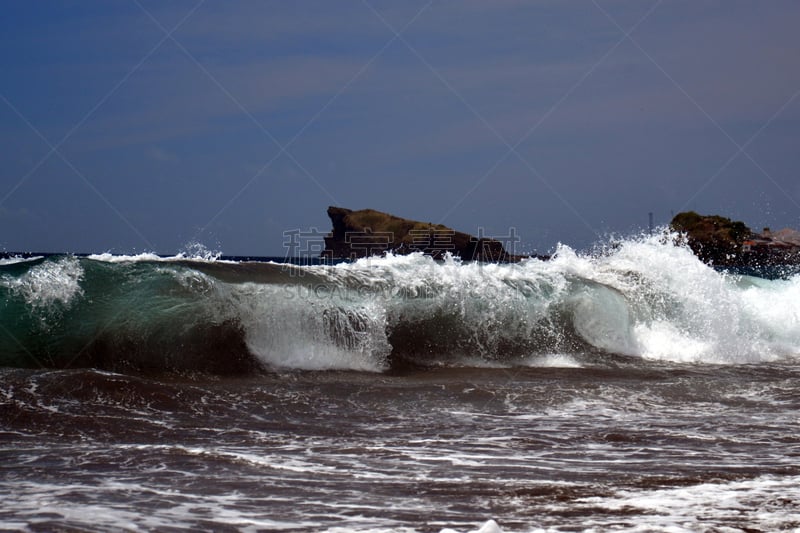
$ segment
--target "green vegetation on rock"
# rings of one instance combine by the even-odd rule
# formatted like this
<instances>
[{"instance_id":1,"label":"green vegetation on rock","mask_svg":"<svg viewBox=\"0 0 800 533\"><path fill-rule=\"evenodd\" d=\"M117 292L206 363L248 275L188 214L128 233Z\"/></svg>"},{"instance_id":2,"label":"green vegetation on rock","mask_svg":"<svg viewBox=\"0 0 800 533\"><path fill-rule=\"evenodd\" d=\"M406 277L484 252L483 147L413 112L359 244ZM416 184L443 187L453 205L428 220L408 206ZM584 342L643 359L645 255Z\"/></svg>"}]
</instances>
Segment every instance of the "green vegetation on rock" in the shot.
<instances>
[{"instance_id":1,"label":"green vegetation on rock","mask_svg":"<svg viewBox=\"0 0 800 533\"><path fill-rule=\"evenodd\" d=\"M716 215L704 216L693 211L678 213L671 222L672 229L685 234L689 245L698 257L705 262L720 265L732 264L737 261L741 251L743 242L747 239L752 237L753 233L743 222Z\"/></svg>"}]
</instances>

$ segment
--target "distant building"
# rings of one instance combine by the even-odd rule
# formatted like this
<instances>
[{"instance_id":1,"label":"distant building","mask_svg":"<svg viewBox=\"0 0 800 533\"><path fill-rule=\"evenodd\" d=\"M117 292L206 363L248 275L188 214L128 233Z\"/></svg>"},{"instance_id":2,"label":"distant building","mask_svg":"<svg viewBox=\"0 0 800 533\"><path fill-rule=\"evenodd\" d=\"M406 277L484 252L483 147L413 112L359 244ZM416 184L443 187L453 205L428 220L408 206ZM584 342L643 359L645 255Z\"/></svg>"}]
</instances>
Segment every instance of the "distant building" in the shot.
<instances>
[{"instance_id":1,"label":"distant building","mask_svg":"<svg viewBox=\"0 0 800 533\"><path fill-rule=\"evenodd\" d=\"M777 260L799 250L798 246L792 242L788 242L782 239L776 238L768 227L765 227L760 235L756 235L752 238L744 241L742 245L742 253L765 259Z\"/></svg>"}]
</instances>

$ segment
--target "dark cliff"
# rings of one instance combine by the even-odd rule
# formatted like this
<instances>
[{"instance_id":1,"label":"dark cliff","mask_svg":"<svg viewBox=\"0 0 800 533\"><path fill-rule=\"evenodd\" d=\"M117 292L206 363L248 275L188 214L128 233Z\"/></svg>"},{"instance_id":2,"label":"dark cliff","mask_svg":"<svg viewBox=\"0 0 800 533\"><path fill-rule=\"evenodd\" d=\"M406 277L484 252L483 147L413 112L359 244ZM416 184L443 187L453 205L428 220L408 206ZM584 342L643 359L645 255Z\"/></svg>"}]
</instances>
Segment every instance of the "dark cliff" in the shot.
<instances>
[{"instance_id":1,"label":"dark cliff","mask_svg":"<svg viewBox=\"0 0 800 533\"><path fill-rule=\"evenodd\" d=\"M411 220L370 209L354 210L331 206L327 211L333 226L332 231L325 238L325 249L322 254L325 257L354 259L386 253L404 254L419 252L438 258L443 257L448 252L465 260L501 262L515 262L525 257L508 253L499 241L488 238L480 238L461 232L456 231L443 225Z\"/></svg>"},{"instance_id":2,"label":"dark cliff","mask_svg":"<svg viewBox=\"0 0 800 533\"><path fill-rule=\"evenodd\" d=\"M752 237L754 233L742 222L716 215L706 216L691 211L677 214L671 221L671 229L685 234L689 246L702 261L720 266L734 263L740 259L744 241Z\"/></svg>"},{"instance_id":3,"label":"dark cliff","mask_svg":"<svg viewBox=\"0 0 800 533\"><path fill-rule=\"evenodd\" d=\"M792 265L800 263L800 242L796 242L798 233L793 230L785 229L774 234L766 227L761 234L755 233L742 222L716 215L704 216L691 211L680 213L674 217L671 223L672 229L685 235L689 246L702 261L712 265L742 267L777 265Z\"/></svg>"}]
</instances>

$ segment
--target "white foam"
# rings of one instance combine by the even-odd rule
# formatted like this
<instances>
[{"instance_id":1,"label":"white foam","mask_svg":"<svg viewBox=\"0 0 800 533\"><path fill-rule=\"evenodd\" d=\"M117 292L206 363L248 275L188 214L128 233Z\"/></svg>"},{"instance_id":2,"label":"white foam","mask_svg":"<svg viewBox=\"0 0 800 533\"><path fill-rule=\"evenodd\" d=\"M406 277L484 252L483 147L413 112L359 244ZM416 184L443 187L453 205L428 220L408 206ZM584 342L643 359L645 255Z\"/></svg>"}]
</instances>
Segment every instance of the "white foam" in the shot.
<instances>
[{"instance_id":1,"label":"white foam","mask_svg":"<svg viewBox=\"0 0 800 533\"><path fill-rule=\"evenodd\" d=\"M502 530L496 521L490 519L479 528L480 529L470 531L469 533L502 533ZM457 531L449 528L445 528L440 531L440 533L460 533Z\"/></svg>"},{"instance_id":2,"label":"white foam","mask_svg":"<svg viewBox=\"0 0 800 533\"><path fill-rule=\"evenodd\" d=\"M182 251L172 256L162 256L152 252L145 252L133 255L119 254L113 254L109 252L88 255L87 258L92 260L113 263L148 262L168 262L183 261L235 263L235 261L221 261L222 252L211 250L199 243L191 243L184 246Z\"/></svg>"},{"instance_id":3,"label":"white foam","mask_svg":"<svg viewBox=\"0 0 800 533\"><path fill-rule=\"evenodd\" d=\"M800 341L800 278L772 281L753 278L746 280L718 272L699 261L687 247L673 245L674 234L624 240L608 253L595 257L583 257L562 246L553 261L564 273L595 281L618 292L619 298L611 298L602 292L588 297L588 302L580 301L574 313L576 330L589 343L604 350L654 359L681 362L740 363L767 361L798 356Z\"/></svg>"},{"instance_id":4,"label":"white foam","mask_svg":"<svg viewBox=\"0 0 800 533\"><path fill-rule=\"evenodd\" d=\"M453 351L444 355L448 364L476 366L582 366L566 353L581 341L598 350L648 359L697 363L750 363L798 357L800 342L800 277L775 281L726 276L705 265L686 247L673 244L674 234L623 240L599 255L582 255L561 244L551 261L531 259L515 264L470 263L448 256L441 263L419 253L368 258L332 266L300 266L295 269L314 274L313 280L324 279L324 286L241 283L233 286L208 277L202 287L215 290L213 305L219 308L220 319L234 318L243 325L249 349L271 366L304 369L346 369L382 371L392 350L388 339L397 324L421 322L441 336L437 344ZM218 261L218 254L192 250L168 258L144 253L135 256L93 255L89 259L113 263L130 262ZM526 342L542 351L523 357L506 353L507 346L525 346Z\"/></svg>"},{"instance_id":5,"label":"white foam","mask_svg":"<svg viewBox=\"0 0 800 533\"><path fill-rule=\"evenodd\" d=\"M572 309L572 320L576 331L582 338L593 346L604 350L627 355L634 355L636 351L631 324L631 317L627 302L622 295L604 286L589 286L581 289L568 300Z\"/></svg>"},{"instance_id":6,"label":"white foam","mask_svg":"<svg viewBox=\"0 0 800 533\"><path fill-rule=\"evenodd\" d=\"M700 530L710 523L715 524L715 530L724 530L726 526L735 531L745 525L751 530L774 531L796 527L796 518L800 512L800 476L779 477L773 476L762 476L753 479L725 482L710 482L684 487L648 490L623 490L610 497L595 497L579 499L574 502L575 507L601 508L616 511L624 510L626 522L635 524L631 531L650 531L653 523L658 523L664 531L690 532ZM612 525L598 520L599 529ZM633 511L640 511L640 515L636 516Z\"/></svg>"},{"instance_id":7,"label":"white foam","mask_svg":"<svg viewBox=\"0 0 800 533\"><path fill-rule=\"evenodd\" d=\"M556 353L554 354L535 355L527 358L522 361L522 366L545 368L584 368L584 365L573 356L568 354L560 354Z\"/></svg>"},{"instance_id":8,"label":"white foam","mask_svg":"<svg viewBox=\"0 0 800 533\"><path fill-rule=\"evenodd\" d=\"M749 363L798 357L800 342L800 275L787 281L750 280L720 273L699 261L689 247L674 245L675 235L663 234L623 240L600 255L581 255L561 244L551 261L532 259L515 264L466 263L449 256L441 263L421 254L367 258L331 266L299 267L329 281L349 307L373 319L370 347L362 346L363 359L352 359L352 349L344 355L319 338L296 351L294 341L272 349L284 352L278 365L323 368L328 357L331 367L381 359L388 351L388 339L381 329L408 320L433 322L443 317L461 325L462 332L442 330L442 335L460 335L473 352L461 354L460 362L468 365L480 360L508 366L514 362L502 360L504 347L545 333L557 337L563 334L552 322L565 315L581 340L602 351L651 359L680 362ZM285 323L287 335L309 337L308 330L319 326L305 313L272 299L269 305L291 319ZM254 322L250 337L251 347L265 346L269 335ZM319 313L332 299L324 295L306 302ZM552 337L542 349L560 349ZM535 356L522 364L537 364ZM277 312L263 309L262 316ZM563 361L574 367L575 361Z\"/></svg>"},{"instance_id":9,"label":"white foam","mask_svg":"<svg viewBox=\"0 0 800 533\"><path fill-rule=\"evenodd\" d=\"M659 360L668 360L680 362L695 362L712 359L714 355L714 344L701 338L698 338L687 331L681 331L672 323L665 321L654 321L649 324L645 323L639 324L634 328L634 334L637 340L640 355L645 358ZM723 362L727 354L719 354L718 361Z\"/></svg>"},{"instance_id":10,"label":"white foam","mask_svg":"<svg viewBox=\"0 0 800 533\"><path fill-rule=\"evenodd\" d=\"M412 255L362 259L350 264L341 264L330 267L318 266L306 268L316 275L329 280L332 285L344 288L346 298L370 302L374 309L386 315L387 328L409 321L433 324L443 320L459 324L461 331L452 331L443 326L438 328L441 345L453 344L455 352L455 341L464 339L472 353L449 353L450 357L461 355L457 363L472 364L477 360L483 360L484 364L508 366L514 363L502 361L501 345L517 344L530 338L532 331L552 314L552 307L558 305L568 286L566 278L535 259L516 265L465 263L448 256L443 263L417 253Z\"/></svg>"},{"instance_id":11,"label":"white foam","mask_svg":"<svg viewBox=\"0 0 800 533\"><path fill-rule=\"evenodd\" d=\"M82 294L80 283L85 273L75 257L63 257L54 261L46 261L31 268L19 277L0 276L0 285L9 289L12 293L23 297L27 304L34 308L51 310L56 304L67 308L76 297Z\"/></svg>"},{"instance_id":12,"label":"white foam","mask_svg":"<svg viewBox=\"0 0 800 533\"><path fill-rule=\"evenodd\" d=\"M43 258L43 256L32 256L30 257L16 257L0 258L0 266L12 265L21 263L37 261Z\"/></svg>"},{"instance_id":13,"label":"white foam","mask_svg":"<svg viewBox=\"0 0 800 533\"><path fill-rule=\"evenodd\" d=\"M251 284L241 284L230 288L240 322L245 328L247 347L264 362L271 366L307 370L347 369L378 372L385 369L385 360L391 348L386 340L384 309L368 301L360 304L334 299L316 299L313 294L285 291L286 287Z\"/></svg>"},{"instance_id":14,"label":"white foam","mask_svg":"<svg viewBox=\"0 0 800 533\"><path fill-rule=\"evenodd\" d=\"M215 253L200 255L196 255L189 253L180 253L170 256L161 256L155 253L147 252L133 255L117 254L107 253L91 254L85 257L91 260L110 263L160 262L168 263L172 262L185 261L214 263L216 262L234 264L236 261L224 260L219 259L220 253Z\"/></svg>"},{"instance_id":15,"label":"white foam","mask_svg":"<svg viewBox=\"0 0 800 533\"><path fill-rule=\"evenodd\" d=\"M306 529L319 529L320 523L311 521L285 521L267 516L260 510L239 510L235 508L240 497L237 493L212 495L182 495L173 490L165 490L135 482L126 482L110 478L93 485L18 482L14 483L13 490L1 490L11 488L0 485L0 490L3 494L5 508L14 510L14 524L22 524L22 529L40 529L42 524L51 529L55 521L57 528L76 529L88 528L110 530L145 531L179 528L194 529L198 528L198 520L212 521L222 527L234 527L242 531L278 530L291 528ZM131 494L151 494L171 503L167 506L161 506L157 512L144 512L104 501L122 495L129 498ZM75 501L76 495L81 495L81 503ZM198 507L197 501L203 501L202 509Z\"/></svg>"}]
</instances>

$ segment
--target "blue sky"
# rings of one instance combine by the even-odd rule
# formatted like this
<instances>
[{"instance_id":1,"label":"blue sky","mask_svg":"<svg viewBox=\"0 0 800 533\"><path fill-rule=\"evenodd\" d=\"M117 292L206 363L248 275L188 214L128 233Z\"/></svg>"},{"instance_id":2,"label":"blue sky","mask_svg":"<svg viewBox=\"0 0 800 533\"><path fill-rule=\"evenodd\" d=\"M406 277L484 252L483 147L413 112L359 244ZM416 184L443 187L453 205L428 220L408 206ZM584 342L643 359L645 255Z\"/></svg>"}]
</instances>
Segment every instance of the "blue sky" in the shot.
<instances>
[{"instance_id":1,"label":"blue sky","mask_svg":"<svg viewBox=\"0 0 800 533\"><path fill-rule=\"evenodd\" d=\"M797 2L595 1L348 1L334 2L84 0L53 2L4 2L0 8L0 251L143 252L173 253L196 241L226 254L283 255L286 230L329 229L327 205L374 209L447 225L466 232L502 236L513 226L522 239L518 252L548 252L558 241L582 249L612 233L625 234L647 225L648 211L662 224L681 209L732 216L754 227L800 227L800 71L798 67L800 6Z\"/></svg>"}]
</instances>

